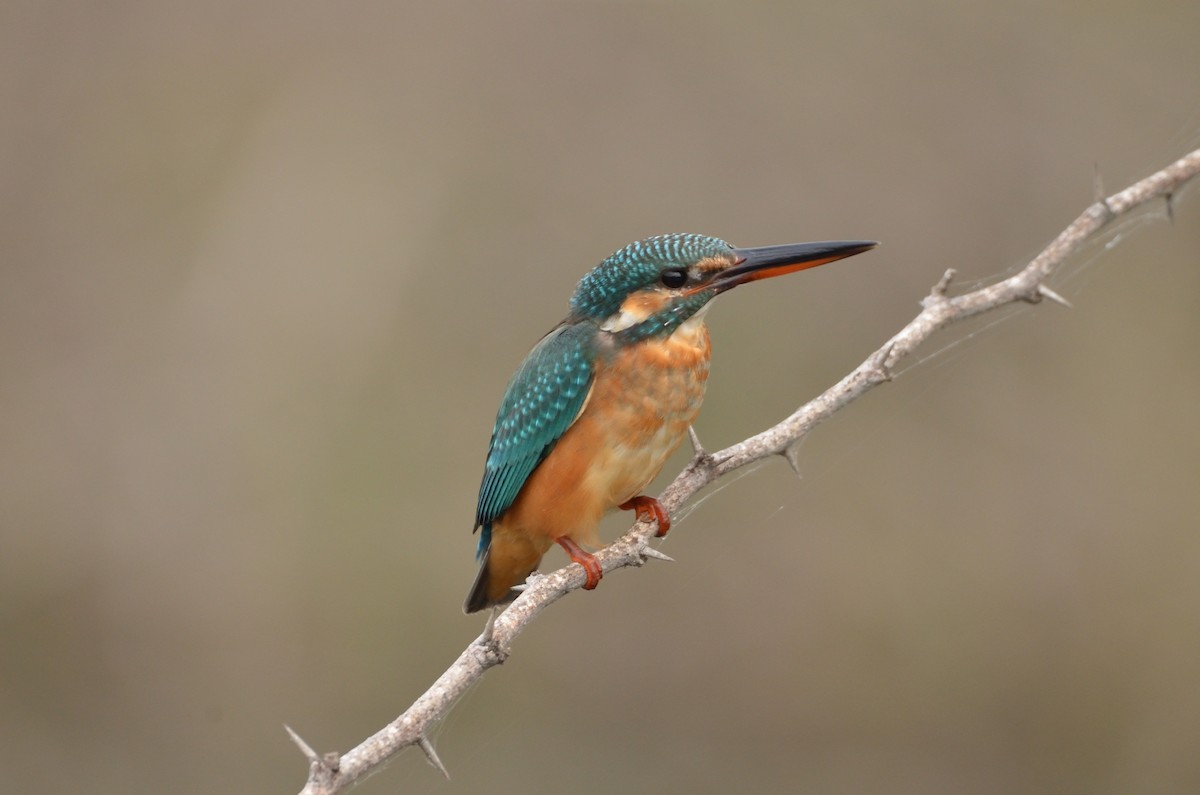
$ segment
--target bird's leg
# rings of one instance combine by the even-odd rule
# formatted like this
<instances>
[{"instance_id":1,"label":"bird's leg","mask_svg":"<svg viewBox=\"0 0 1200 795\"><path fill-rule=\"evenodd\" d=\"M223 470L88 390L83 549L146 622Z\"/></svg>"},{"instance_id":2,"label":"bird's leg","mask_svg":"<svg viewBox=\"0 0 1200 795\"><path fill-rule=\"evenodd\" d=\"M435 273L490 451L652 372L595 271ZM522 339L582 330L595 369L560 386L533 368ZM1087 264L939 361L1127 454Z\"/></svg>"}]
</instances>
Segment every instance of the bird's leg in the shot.
<instances>
[{"instance_id":1,"label":"bird's leg","mask_svg":"<svg viewBox=\"0 0 1200 795\"><path fill-rule=\"evenodd\" d=\"M634 497L618 506L621 510L636 510L637 521L647 521L654 518L658 526L656 537L664 537L670 529L671 525L670 519L665 509L657 499L643 495Z\"/></svg>"},{"instance_id":2,"label":"bird's leg","mask_svg":"<svg viewBox=\"0 0 1200 795\"><path fill-rule=\"evenodd\" d=\"M564 536L554 539L567 553L572 561L582 566L587 576L587 580L583 586L586 591L596 588L602 578L603 574L600 564L593 555L582 548L571 537Z\"/></svg>"}]
</instances>

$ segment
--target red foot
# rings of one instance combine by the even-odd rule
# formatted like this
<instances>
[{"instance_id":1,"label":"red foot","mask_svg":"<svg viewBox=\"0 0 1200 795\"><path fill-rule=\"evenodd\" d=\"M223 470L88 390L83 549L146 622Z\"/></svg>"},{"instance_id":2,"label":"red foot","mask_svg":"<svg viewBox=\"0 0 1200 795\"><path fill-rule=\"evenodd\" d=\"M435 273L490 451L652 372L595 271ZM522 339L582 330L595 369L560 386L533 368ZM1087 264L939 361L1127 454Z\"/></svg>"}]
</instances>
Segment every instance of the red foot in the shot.
<instances>
[{"instance_id":1,"label":"red foot","mask_svg":"<svg viewBox=\"0 0 1200 795\"><path fill-rule=\"evenodd\" d=\"M585 550L570 538L565 536L555 539L558 544L563 547L573 562L577 563L583 567L587 576L587 580L584 586L584 590L591 590L597 587L603 575L600 564L593 555Z\"/></svg>"},{"instance_id":2,"label":"red foot","mask_svg":"<svg viewBox=\"0 0 1200 795\"><path fill-rule=\"evenodd\" d=\"M623 510L636 510L638 521L648 521L653 518L659 527L655 537L664 537L670 529L671 525L670 519L665 509L657 499L643 495L632 498L618 506Z\"/></svg>"}]
</instances>

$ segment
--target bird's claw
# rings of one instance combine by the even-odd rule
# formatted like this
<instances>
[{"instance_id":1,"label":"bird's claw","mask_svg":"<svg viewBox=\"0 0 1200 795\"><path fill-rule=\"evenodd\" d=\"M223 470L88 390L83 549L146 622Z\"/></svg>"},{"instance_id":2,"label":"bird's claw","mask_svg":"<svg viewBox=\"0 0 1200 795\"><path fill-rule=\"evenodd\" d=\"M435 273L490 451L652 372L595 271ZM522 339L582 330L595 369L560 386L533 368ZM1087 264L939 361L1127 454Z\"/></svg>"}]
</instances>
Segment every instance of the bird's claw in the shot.
<instances>
[{"instance_id":1,"label":"bird's claw","mask_svg":"<svg viewBox=\"0 0 1200 795\"><path fill-rule=\"evenodd\" d=\"M655 498L643 495L634 497L618 506L621 510L635 510L637 521L648 521L652 519L657 523L658 529L655 537L665 537L669 531L671 526L670 517L662 504Z\"/></svg>"},{"instance_id":2,"label":"bird's claw","mask_svg":"<svg viewBox=\"0 0 1200 795\"><path fill-rule=\"evenodd\" d=\"M584 570L587 578L583 588L588 591L596 588L603 576L603 571L598 560L593 555L582 548L571 538L564 536L555 540L566 551L572 561L580 565Z\"/></svg>"}]
</instances>

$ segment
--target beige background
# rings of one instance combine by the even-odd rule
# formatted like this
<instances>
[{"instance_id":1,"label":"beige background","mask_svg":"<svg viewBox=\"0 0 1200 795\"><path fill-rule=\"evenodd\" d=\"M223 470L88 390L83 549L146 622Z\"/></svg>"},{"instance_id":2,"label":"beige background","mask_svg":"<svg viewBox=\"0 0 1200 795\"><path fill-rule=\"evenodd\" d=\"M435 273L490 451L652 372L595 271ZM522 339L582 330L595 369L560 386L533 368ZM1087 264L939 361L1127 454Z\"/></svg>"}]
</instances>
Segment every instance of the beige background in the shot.
<instances>
[{"instance_id":1,"label":"beige background","mask_svg":"<svg viewBox=\"0 0 1200 795\"><path fill-rule=\"evenodd\" d=\"M322 750L349 747L403 709L481 628L459 608L473 575L471 516L488 434L506 380L530 345L559 318L581 273L627 241L663 231L700 231L748 245L844 237L882 239L881 250L813 272L737 290L710 314L716 362L699 434L711 447L731 443L775 420L846 372L904 323L946 266L961 269L963 287L1019 266L1090 201L1095 165L1112 191L1200 145L1200 4L1185 2L856 3L852 4L7 3L0 12L0 760L7 792L295 792L306 768L281 728L287 721ZM1179 792L1200 790L1200 363L1200 204L1191 196L1168 226L1161 208L1123 229L1119 248L1094 247L1054 283L1078 308L1037 307L941 336L922 353L931 358L822 427L803 447L801 481L779 460L709 496L663 544L679 563L616 574L550 610L435 734L452 783L409 752L361 792Z\"/></svg>"}]
</instances>

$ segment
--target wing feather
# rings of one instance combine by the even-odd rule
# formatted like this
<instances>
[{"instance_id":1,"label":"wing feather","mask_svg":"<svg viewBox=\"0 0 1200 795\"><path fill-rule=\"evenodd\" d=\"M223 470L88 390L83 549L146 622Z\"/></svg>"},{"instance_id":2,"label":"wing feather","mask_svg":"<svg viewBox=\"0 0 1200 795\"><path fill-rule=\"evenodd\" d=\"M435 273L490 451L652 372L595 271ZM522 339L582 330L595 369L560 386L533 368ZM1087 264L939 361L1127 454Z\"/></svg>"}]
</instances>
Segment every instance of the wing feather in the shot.
<instances>
[{"instance_id":1,"label":"wing feather","mask_svg":"<svg viewBox=\"0 0 1200 795\"><path fill-rule=\"evenodd\" d=\"M571 324L557 327L539 342L510 381L496 419L479 494L475 520L477 528L483 526L478 555L482 555L490 542L490 525L511 506L529 476L580 414L593 382L595 329L589 324Z\"/></svg>"}]
</instances>

